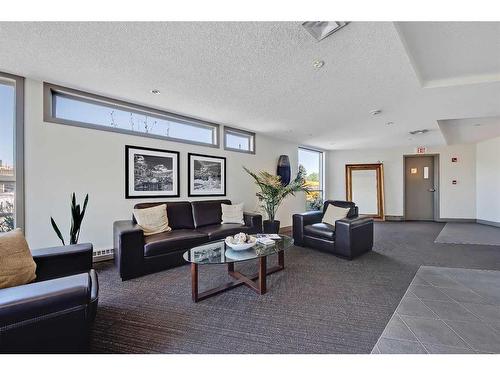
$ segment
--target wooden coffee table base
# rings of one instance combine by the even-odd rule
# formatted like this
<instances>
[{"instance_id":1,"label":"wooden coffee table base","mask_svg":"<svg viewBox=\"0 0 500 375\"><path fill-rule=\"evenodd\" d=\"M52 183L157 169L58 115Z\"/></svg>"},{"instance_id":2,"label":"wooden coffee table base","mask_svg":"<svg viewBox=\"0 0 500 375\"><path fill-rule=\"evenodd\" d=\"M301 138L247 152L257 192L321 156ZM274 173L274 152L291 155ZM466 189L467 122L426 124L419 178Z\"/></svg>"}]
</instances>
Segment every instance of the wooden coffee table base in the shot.
<instances>
[{"instance_id":1,"label":"wooden coffee table base","mask_svg":"<svg viewBox=\"0 0 500 375\"><path fill-rule=\"evenodd\" d=\"M228 264L227 262L228 274L234 278L235 280L214 288L204 291L200 293L198 289L198 264L194 263L191 263L192 296L193 301L197 302L242 285L246 285L260 295L265 294L267 290L266 283L267 274L269 275L284 269L284 251L280 251L278 254L278 265L267 269L267 256L261 257L259 259L259 272L253 275L248 276L234 270L234 262Z\"/></svg>"}]
</instances>

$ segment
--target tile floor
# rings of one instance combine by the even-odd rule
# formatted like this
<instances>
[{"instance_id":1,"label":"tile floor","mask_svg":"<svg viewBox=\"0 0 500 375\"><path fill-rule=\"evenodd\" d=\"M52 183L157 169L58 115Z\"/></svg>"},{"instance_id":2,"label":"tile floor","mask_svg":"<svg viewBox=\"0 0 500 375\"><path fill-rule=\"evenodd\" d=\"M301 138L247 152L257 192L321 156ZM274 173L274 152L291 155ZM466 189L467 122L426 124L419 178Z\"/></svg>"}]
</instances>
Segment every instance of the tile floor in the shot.
<instances>
[{"instance_id":1,"label":"tile floor","mask_svg":"<svg viewBox=\"0 0 500 375\"><path fill-rule=\"evenodd\" d=\"M417 272L407 291L372 351L373 354L417 354L421 353L442 354L489 353L500 353L500 271L479 270L422 266Z\"/></svg>"}]
</instances>

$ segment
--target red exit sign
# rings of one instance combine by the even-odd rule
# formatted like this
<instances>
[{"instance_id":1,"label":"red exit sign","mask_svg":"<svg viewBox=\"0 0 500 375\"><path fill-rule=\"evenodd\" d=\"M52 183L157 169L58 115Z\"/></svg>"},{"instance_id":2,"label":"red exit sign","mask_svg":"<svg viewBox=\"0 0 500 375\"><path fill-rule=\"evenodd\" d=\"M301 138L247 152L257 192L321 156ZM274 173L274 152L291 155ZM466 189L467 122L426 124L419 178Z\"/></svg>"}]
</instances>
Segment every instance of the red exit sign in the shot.
<instances>
[{"instance_id":1,"label":"red exit sign","mask_svg":"<svg viewBox=\"0 0 500 375\"><path fill-rule=\"evenodd\" d=\"M422 146L416 148L416 153L419 154L425 154L427 151L426 147Z\"/></svg>"}]
</instances>

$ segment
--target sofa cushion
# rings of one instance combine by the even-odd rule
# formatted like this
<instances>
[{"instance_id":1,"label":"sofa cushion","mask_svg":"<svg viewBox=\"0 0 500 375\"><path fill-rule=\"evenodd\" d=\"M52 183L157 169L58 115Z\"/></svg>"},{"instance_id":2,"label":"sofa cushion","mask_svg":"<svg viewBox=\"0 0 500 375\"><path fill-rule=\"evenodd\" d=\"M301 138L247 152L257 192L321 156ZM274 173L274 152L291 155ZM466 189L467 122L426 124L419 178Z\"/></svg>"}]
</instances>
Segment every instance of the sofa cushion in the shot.
<instances>
[{"instance_id":1,"label":"sofa cushion","mask_svg":"<svg viewBox=\"0 0 500 375\"><path fill-rule=\"evenodd\" d=\"M197 246L209 240L207 234L189 229L177 229L169 232L165 232L149 236L144 238L145 243L144 250L144 256L146 257L165 254L170 252L182 250Z\"/></svg>"},{"instance_id":2,"label":"sofa cushion","mask_svg":"<svg viewBox=\"0 0 500 375\"><path fill-rule=\"evenodd\" d=\"M202 232L208 235L209 239L212 240L222 239L228 236L231 236L241 232L248 234L255 233L255 228L250 227L239 224L218 224L212 225L202 227L197 229L197 231Z\"/></svg>"},{"instance_id":3,"label":"sofa cushion","mask_svg":"<svg viewBox=\"0 0 500 375\"><path fill-rule=\"evenodd\" d=\"M21 229L14 230L0 235L0 289L5 288L13 287L29 283L36 278L35 272L36 266L29 248Z\"/></svg>"},{"instance_id":4,"label":"sofa cushion","mask_svg":"<svg viewBox=\"0 0 500 375\"><path fill-rule=\"evenodd\" d=\"M342 219L346 218L350 209L350 208L346 207L346 208L333 205L329 205L325 212L323 217L322 222L325 223L329 224L335 227L335 222Z\"/></svg>"},{"instance_id":5,"label":"sofa cushion","mask_svg":"<svg viewBox=\"0 0 500 375\"><path fill-rule=\"evenodd\" d=\"M144 236L148 236L164 232L171 231L171 229L168 224L167 208L167 204L163 204L147 208L134 208L133 213L138 225L143 229Z\"/></svg>"},{"instance_id":6,"label":"sofa cushion","mask_svg":"<svg viewBox=\"0 0 500 375\"><path fill-rule=\"evenodd\" d=\"M335 227L327 223L316 223L314 224L304 226L304 234L308 236L321 238L326 240L335 241Z\"/></svg>"},{"instance_id":7,"label":"sofa cushion","mask_svg":"<svg viewBox=\"0 0 500 375\"><path fill-rule=\"evenodd\" d=\"M192 215L194 220L194 224L196 228L204 226L217 224L221 224L222 220L222 211L221 204L231 204L231 200L210 200L206 201L195 201L191 203L192 207Z\"/></svg>"},{"instance_id":8,"label":"sofa cushion","mask_svg":"<svg viewBox=\"0 0 500 375\"><path fill-rule=\"evenodd\" d=\"M243 207L243 203L231 205L225 204L221 204L222 212L222 224L245 224L244 219Z\"/></svg>"},{"instance_id":9,"label":"sofa cushion","mask_svg":"<svg viewBox=\"0 0 500 375\"><path fill-rule=\"evenodd\" d=\"M324 202L323 211L325 214L329 206L330 205L337 206L335 207L349 208L349 211L347 215L348 218L352 218L357 216L357 208L355 204L355 203L348 201L328 200Z\"/></svg>"},{"instance_id":10,"label":"sofa cushion","mask_svg":"<svg viewBox=\"0 0 500 375\"><path fill-rule=\"evenodd\" d=\"M169 222L169 226L173 229L194 229L193 213L192 212L191 203L186 201L178 201L176 202L167 202L167 214ZM148 202L146 203L140 203L135 205L134 208L139 209L147 208L159 205L165 204L165 202ZM135 218L133 223L136 223Z\"/></svg>"}]
</instances>

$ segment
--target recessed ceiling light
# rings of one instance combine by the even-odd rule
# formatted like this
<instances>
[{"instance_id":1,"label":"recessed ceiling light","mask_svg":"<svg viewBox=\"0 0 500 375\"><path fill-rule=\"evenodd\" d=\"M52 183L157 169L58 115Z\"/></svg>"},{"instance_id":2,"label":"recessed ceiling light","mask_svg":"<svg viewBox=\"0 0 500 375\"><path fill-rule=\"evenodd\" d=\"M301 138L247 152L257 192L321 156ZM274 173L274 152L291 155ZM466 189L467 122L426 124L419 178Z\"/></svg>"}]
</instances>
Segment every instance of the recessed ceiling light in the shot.
<instances>
[{"instance_id":1,"label":"recessed ceiling light","mask_svg":"<svg viewBox=\"0 0 500 375\"><path fill-rule=\"evenodd\" d=\"M302 23L302 25L318 42L344 27L348 24L348 22L340 21L307 21Z\"/></svg>"},{"instance_id":2,"label":"recessed ceiling light","mask_svg":"<svg viewBox=\"0 0 500 375\"><path fill-rule=\"evenodd\" d=\"M410 131L409 134L414 135L419 135L424 134L430 131L427 129L421 129L419 130Z\"/></svg>"},{"instance_id":3,"label":"recessed ceiling light","mask_svg":"<svg viewBox=\"0 0 500 375\"><path fill-rule=\"evenodd\" d=\"M394 125L394 122L387 122L386 124L387 126L391 126Z\"/></svg>"},{"instance_id":4,"label":"recessed ceiling light","mask_svg":"<svg viewBox=\"0 0 500 375\"><path fill-rule=\"evenodd\" d=\"M378 109L370 111L370 114L374 116L379 115L382 111L381 109Z\"/></svg>"},{"instance_id":5,"label":"recessed ceiling light","mask_svg":"<svg viewBox=\"0 0 500 375\"><path fill-rule=\"evenodd\" d=\"M323 60L315 60L313 63L313 67L318 69L323 67L325 63Z\"/></svg>"},{"instance_id":6,"label":"recessed ceiling light","mask_svg":"<svg viewBox=\"0 0 500 375\"><path fill-rule=\"evenodd\" d=\"M151 92L151 93L155 95L159 95L161 93L160 90L156 89L152 89Z\"/></svg>"}]
</instances>

